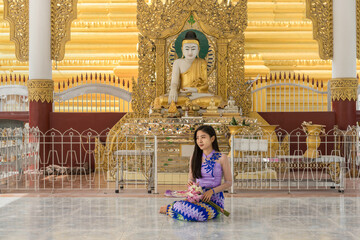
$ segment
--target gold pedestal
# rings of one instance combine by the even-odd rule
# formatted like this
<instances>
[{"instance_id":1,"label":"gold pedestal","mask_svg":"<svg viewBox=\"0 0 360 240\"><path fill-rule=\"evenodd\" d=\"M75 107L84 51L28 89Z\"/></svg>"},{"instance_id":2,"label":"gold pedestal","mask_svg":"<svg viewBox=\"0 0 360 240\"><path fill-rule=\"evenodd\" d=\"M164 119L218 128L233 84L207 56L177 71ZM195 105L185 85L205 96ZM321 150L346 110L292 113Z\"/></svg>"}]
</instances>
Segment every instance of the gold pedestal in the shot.
<instances>
[{"instance_id":1,"label":"gold pedestal","mask_svg":"<svg viewBox=\"0 0 360 240\"><path fill-rule=\"evenodd\" d=\"M218 113L205 112L201 115L204 117L220 117L220 114Z\"/></svg>"},{"instance_id":2,"label":"gold pedestal","mask_svg":"<svg viewBox=\"0 0 360 240\"><path fill-rule=\"evenodd\" d=\"M324 130L325 125L313 124L311 125L304 125L303 127L307 133L306 143L307 145L307 149L303 156L306 158L317 158L319 155L317 150L321 143L320 135Z\"/></svg>"},{"instance_id":3,"label":"gold pedestal","mask_svg":"<svg viewBox=\"0 0 360 240\"><path fill-rule=\"evenodd\" d=\"M263 139L266 139L268 142L268 152L264 154L268 157L275 157L279 148L279 144L277 136L275 130L278 125L263 125L259 127L261 127L263 132Z\"/></svg>"},{"instance_id":4,"label":"gold pedestal","mask_svg":"<svg viewBox=\"0 0 360 240\"><path fill-rule=\"evenodd\" d=\"M240 117L241 116L240 113L222 113L222 116L225 117Z\"/></svg>"}]
</instances>

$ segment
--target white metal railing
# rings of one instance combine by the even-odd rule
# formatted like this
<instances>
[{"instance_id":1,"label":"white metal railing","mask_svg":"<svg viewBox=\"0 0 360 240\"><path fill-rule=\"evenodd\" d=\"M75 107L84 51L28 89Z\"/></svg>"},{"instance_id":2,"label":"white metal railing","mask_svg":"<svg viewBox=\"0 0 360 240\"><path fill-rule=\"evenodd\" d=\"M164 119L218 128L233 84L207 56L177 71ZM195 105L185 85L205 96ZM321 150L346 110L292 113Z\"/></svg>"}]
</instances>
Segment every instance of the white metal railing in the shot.
<instances>
[{"instance_id":1,"label":"white metal railing","mask_svg":"<svg viewBox=\"0 0 360 240\"><path fill-rule=\"evenodd\" d=\"M53 108L54 112L128 112L132 111L130 106L131 94L130 81L121 80L115 76L98 74L86 74L85 76L81 75L64 82L55 84ZM0 112L9 111L29 111L28 94L25 77L9 75L11 77L1 77L0 94Z\"/></svg>"},{"instance_id":2,"label":"white metal railing","mask_svg":"<svg viewBox=\"0 0 360 240\"><path fill-rule=\"evenodd\" d=\"M187 178L188 158L183 158L181 151L175 151L177 139L169 137L148 135L144 136L132 135L121 137L108 129L102 132L97 132L91 129L81 132L72 129L62 132L52 129L42 134L36 129L25 129L1 129L0 162L0 188L4 190L20 189L29 190L68 189L68 190L83 189L109 190L118 192L122 189L144 188L151 192L158 192L157 186L174 185L186 185ZM240 132L231 136L230 162L234 181L231 191L234 192L239 189L285 190L327 189L336 188L340 191L351 188L355 189L359 188L360 169L358 157L359 131L354 128L344 132L336 129L320 134L321 142L311 141L317 147L309 156L307 142L307 134L301 128L288 133L282 129L277 129L275 133L268 135L258 131L254 132Z\"/></svg>"},{"instance_id":3,"label":"white metal railing","mask_svg":"<svg viewBox=\"0 0 360 240\"><path fill-rule=\"evenodd\" d=\"M58 83L57 88L54 94L54 104L53 108L55 112L131 112L130 101L131 101L130 82L123 80L122 81L114 76L97 74L87 74L84 76L82 75L62 83Z\"/></svg>"},{"instance_id":4,"label":"white metal railing","mask_svg":"<svg viewBox=\"0 0 360 240\"><path fill-rule=\"evenodd\" d=\"M331 111L331 95L329 86L321 81L316 80L300 75L280 73L279 75L271 73L270 77L261 78L254 81L247 81L251 84L252 102L252 111L265 112L317 111ZM53 108L55 112L132 112L130 103L131 99L131 92L130 81L121 80L115 76L94 73L82 75L60 83L55 84ZM28 111L28 97L25 76L10 75L5 77L1 76L0 95L0 111ZM359 97L357 103L357 110L360 110ZM358 88L358 95L360 95L360 88Z\"/></svg>"},{"instance_id":5,"label":"white metal railing","mask_svg":"<svg viewBox=\"0 0 360 240\"><path fill-rule=\"evenodd\" d=\"M26 83L26 77L19 75L12 75L8 76L1 76L0 81L1 85L0 86L0 112L11 111L28 111L28 95Z\"/></svg>"},{"instance_id":6,"label":"white metal railing","mask_svg":"<svg viewBox=\"0 0 360 240\"><path fill-rule=\"evenodd\" d=\"M18 128L12 129L9 128L5 129L0 129L1 134L0 141L0 185L4 188L20 188L22 182L28 183L37 183L39 174L39 150L40 136L37 128L30 129L28 128Z\"/></svg>"},{"instance_id":7,"label":"white metal railing","mask_svg":"<svg viewBox=\"0 0 360 240\"><path fill-rule=\"evenodd\" d=\"M321 189L336 188L340 191L344 191L346 187L351 188L358 188L355 183L359 176L358 172L359 166L356 162L356 154L354 150L357 143L358 136L356 130L352 129L345 131L334 129L326 133L321 133L318 138L314 136L309 139L307 133L300 129L296 129L292 132L288 132L282 129L278 129L274 132L266 135L262 132L239 132L231 137L231 141L234 142L231 154L231 164L234 165L234 185L232 190L237 189L248 189L285 190L290 191L296 189Z\"/></svg>"},{"instance_id":8,"label":"white metal railing","mask_svg":"<svg viewBox=\"0 0 360 240\"><path fill-rule=\"evenodd\" d=\"M279 77L277 74L271 74L269 78L268 77L257 79L252 84L252 110L260 112L282 112L305 111L331 111L331 98L329 92L330 89L321 81L313 80L315 79L310 80L308 75L305 79L304 74L302 77L284 73L279 73Z\"/></svg>"}]
</instances>

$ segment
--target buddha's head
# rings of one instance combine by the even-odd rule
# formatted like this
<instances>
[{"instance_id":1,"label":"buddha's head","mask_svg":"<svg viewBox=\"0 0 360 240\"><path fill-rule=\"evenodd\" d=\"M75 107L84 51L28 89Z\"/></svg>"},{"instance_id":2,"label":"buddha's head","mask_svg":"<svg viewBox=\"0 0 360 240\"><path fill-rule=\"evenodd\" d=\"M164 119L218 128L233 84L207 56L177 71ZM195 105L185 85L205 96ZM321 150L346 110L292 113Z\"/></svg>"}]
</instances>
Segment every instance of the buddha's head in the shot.
<instances>
[{"instance_id":1,"label":"buddha's head","mask_svg":"<svg viewBox=\"0 0 360 240\"><path fill-rule=\"evenodd\" d=\"M198 40L196 35L195 32L191 31L188 31L185 36L185 37L182 42L182 52L185 59L193 60L194 59L198 56L200 49L199 44L199 40Z\"/></svg>"}]
</instances>

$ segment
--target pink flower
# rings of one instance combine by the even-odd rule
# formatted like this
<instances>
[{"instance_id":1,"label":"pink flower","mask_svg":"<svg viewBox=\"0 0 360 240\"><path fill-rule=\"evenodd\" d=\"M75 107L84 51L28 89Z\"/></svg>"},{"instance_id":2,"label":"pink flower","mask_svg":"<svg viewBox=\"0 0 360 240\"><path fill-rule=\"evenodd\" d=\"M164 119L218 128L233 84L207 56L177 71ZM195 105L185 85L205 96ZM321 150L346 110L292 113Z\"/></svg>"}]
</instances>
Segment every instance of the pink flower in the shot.
<instances>
[{"instance_id":1,"label":"pink flower","mask_svg":"<svg viewBox=\"0 0 360 240\"><path fill-rule=\"evenodd\" d=\"M203 192L201 186L197 183L188 187L188 189L186 193L186 197L189 202L193 203L198 202L202 199L203 195Z\"/></svg>"}]
</instances>

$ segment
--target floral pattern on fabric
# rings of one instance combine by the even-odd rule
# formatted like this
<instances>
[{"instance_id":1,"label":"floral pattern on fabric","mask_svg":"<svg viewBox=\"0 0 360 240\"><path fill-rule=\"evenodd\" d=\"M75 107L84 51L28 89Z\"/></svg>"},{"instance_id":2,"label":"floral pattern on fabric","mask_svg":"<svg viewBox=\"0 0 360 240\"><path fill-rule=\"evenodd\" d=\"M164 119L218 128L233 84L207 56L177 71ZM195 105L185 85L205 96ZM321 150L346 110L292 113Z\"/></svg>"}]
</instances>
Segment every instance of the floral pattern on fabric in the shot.
<instances>
[{"instance_id":1,"label":"floral pattern on fabric","mask_svg":"<svg viewBox=\"0 0 360 240\"><path fill-rule=\"evenodd\" d=\"M213 170L214 172L214 168L216 161L217 160L221 157L221 153L213 153L210 158L211 159L205 159L205 161L202 165L202 168L203 166L206 172L207 173L211 173L211 176L214 177Z\"/></svg>"},{"instance_id":2,"label":"floral pattern on fabric","mask_svg":"<svg viewBox=\"0 0 360 240\"><path fill-rule=\"evenodd\" d=\"M168 205L167 208L166 214L175 219L185 221L197 221L201 222L216 218L220 213L212 206L205 202L192 203L185 200L180 200ZM213 153L209 159L205 159L205 161L202 165L202 176L201 180L204 180L203 191L207 191L215 186L211 186L214 182L214 180L218 185L221 181L221 164L215 164L217 160L221 157L221 153ZM213 194L210 200L222 208L224 208L224 196L223 192L218 192L220 193ZM220 182L215 181L214 175L214 168L220 168L215 171L220 173L218 181Z\"/></svg>"}]
</instances>

